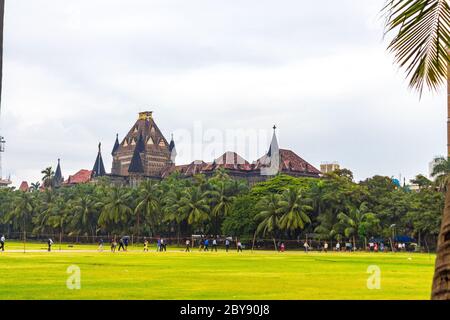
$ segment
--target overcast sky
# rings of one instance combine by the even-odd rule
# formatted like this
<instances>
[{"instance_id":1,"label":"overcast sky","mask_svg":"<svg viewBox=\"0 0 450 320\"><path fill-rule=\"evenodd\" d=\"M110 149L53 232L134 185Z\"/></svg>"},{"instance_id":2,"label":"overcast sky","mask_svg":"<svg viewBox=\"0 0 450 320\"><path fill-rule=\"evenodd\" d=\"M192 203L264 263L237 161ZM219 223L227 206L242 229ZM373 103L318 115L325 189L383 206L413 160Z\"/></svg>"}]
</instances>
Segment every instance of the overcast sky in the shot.
<instances>
[{"instance_id":1,"label":"overcast sky","mask_svg":"<svg viewBox=\"0 0 450 320\"><path fill-rule=\"evenodd\" d=\"M41 179L40 170L61 160L64 177L81 169L91 169L95 160L98 141L102 142L105 165L109 172L111 165L111 152L116 132L122 138L134 123L140 110L154 110L154 119L168 140L173 132L179 155L177 165L201 158L207 161L233 147L251 162L267 150L273 124L277 124L280 147L292 150L317 167L324 161L336 161L353 171L357 180L377 174L410 178L419 173L428 174L428 162L436 155L445 154L446 96L444 88L437 94L427 94L419 101L418 95L408 89L403 73L396 68L383 40L383 20L379 13L385 0L323 0L319 2L294 0L21 0L7 0L5 22L4 85L1 130L7 141L7 151L4 155L3 175L10 174L16 186L23 180L31 182ZM234 147L229 138L222 141L216 137L244 132Z\"/></svg>"}]
</instances>

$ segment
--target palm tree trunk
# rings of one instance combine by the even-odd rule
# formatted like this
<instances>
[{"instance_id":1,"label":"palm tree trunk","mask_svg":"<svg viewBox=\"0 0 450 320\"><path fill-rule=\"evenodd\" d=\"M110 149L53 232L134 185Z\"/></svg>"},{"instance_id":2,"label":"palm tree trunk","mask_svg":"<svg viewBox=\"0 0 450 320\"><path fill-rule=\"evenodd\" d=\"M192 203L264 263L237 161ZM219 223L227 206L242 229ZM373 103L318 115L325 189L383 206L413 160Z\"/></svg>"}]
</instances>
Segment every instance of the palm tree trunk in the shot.
<instances>
[{"instance_id":1,"label":"palm tree trunk","mask_svg":"<svg viewBox=\"0 0 450 320\"><path fill-rule=\"evenodd\" d=\"M450 270L450 183L447 184L444 210L440 233L438 237L438 241L437 256L435 264L435 273L433 278L432 295L432 300L450 300L450 288L449 284ZM447 141L448 157L450 157L450 64L447 67L447 89L448 93L447 108ZM450 54L450 49L448 49L448 53Z\"/></svg>"},{"instance_id":2,"label":"palm tree trunk","mask_svg":"<svg viewBox=\"0 0 450 320\"><path fill-rule=\"evenodd\" d=\"M140 215L138 211L137 216L137 239L139 239L139 235L140 223Z\"/></svg>"},{"instance_id":3,"label":"palm tree trunk","mask_svg":"<svg viewBox=\"0 0 450 320\"><path fill-rule=\"evenodd\" d=\"M252 251L251 249L252 253L254 248L256 237L256 230L253 237L252 246Z\"/></svg>"},{"instance_id":4,"label":"palm tree trunk","mask_svg":"<svg viewBox=\"0 0 450 320\"><path fill-rule=\"evenodd\" d=\"M447 186L444 211L440 233L438 239L438 243L437 256L435 264L435 272L433 280L432 293L432 300L450 300L450 279L449 281L450 273L450 182Z\"/></svg>"}]
</instances>

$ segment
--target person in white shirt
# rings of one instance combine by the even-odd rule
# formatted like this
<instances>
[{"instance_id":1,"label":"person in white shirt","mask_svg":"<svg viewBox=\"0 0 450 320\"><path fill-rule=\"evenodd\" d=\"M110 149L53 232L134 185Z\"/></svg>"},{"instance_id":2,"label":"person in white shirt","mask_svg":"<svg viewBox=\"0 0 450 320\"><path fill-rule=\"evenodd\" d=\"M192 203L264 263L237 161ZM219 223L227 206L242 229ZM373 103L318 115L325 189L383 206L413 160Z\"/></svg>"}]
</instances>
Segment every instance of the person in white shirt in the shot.
<instances>
[{"instance_id":1,"label":"person in white shirt","mask_svg":"<svg viewBox=\"0 0 450 320\"><path fill-rule=\"evenodd\" d=\"M340 251L340 244L339 241L336 245L336 251Z\"/></svg>"},{"instance_id":2,"label":"person in white shirt","mask_svg":"<svg viewBox=\"0 0 450 320\"><path fill-rule=\"evenodd\" d=\"M52 251L51 250L51 247L53 243L52 239L50 237L47 242L48 244L48 252Z\"/></svg>"},{"instance_id":3,"label":"person in white shirt","mask_svg":"<svg viewBox=\"0 0 450 320\"><path fill-rule=\"evenodd\" d=\"M217 240L215 239L213 239L212 246L212 250L210 251L214 251L214 249L217 253Z\"/></svg>"},{"instance_id":4,"label":"person in white shirt","mask_svg":"<svg viewBox=\"0 0 450 320\"><path fill-rule=\"evenodd\" d=\"M242 252L242 245L240 241L238 241L237 244L237 252Z\"/></svg>"},{"instance_id":5,"label":"person in white shirt","mask_svg":"<svg viewBox=\"0 0 450 320\"><path fill-rule=\"evenodd\" d=\"M328 244L326 241L324 244L324 248L323 246L325 253L328 251Z\"/></svg>"},{"instance_id":6,"label":"person in white shirt","mask_svg":"<svg viewBox=\"0 0 450 320\"><path fill-rule=\"evenodd\" d=\"M190 241L188 238L186 241L186 247L185 252L190 252Z\"/></svg>"},{"instance_id":7,"label":"person in white shirt","mask_svg":"<svg viewBox=\"0 0 450 320\"><path fill-rule=\"evenodd\" d=\"M308 252L309 248L309 244L305 241L304 245L305 251L306 252Z\"/></svg>"},{"instance_id":8,"label":"person in white shirt","mask_svg":"<svg viewBox=\"0 0 450 320\"><path fill-rule=\"evenodd\" d=\"M227 240L226 238L225 243L226 252L228 252L230 246L230 242L228 238Z\"/></svg>"},{"instance_id":9,"label":"person in white shirt","mask_svg":"<svg viewBox=\"0 0 450 320\"><path fill-rule=\"evenodd\" d=\"M1 251L4 251L5 242L5 238L3 234L0 239L0 247Z\"/></svg>"}]
</instances>

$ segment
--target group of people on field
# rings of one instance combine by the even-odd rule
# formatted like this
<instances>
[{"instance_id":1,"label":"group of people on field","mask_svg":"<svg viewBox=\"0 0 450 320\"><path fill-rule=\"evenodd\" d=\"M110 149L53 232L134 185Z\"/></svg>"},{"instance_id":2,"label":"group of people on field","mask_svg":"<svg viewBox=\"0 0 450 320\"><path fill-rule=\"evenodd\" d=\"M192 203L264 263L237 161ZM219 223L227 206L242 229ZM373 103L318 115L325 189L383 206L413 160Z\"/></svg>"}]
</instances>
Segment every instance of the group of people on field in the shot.
<instances>
[{"instance_id":1,"label":"group of people on field","mask_svg":"<svg viewBox=\"0 0 450 320\"><path fill-rule=\"evenodd\" d=\"M201 238L199 242L199 251L213 251L217 252L218 250L218 240L215 238ZM185 252L190 252L191 250L191 240L186 238L185 242L186 248L185 247ZM231 243L230 239L226 238L224 242L224 244L226 252L228 252L230 248ZM238 240L236 243L236 247L238 253L243 251L243 247L242 243Z\"/></svg>"},{"instance_id":2,"label":"group of people on field","mask_svg":"<svg viewBox=\"0 0 450 320\"><path fill-rule=\"evenodd\" d=\"M111 244L110 246L111 252L115 252L117 250L118 251L122 250L123 251L128 251L129 239L129 237L121 237L117 242L115 237L111 239ZM99 246L99 251L102 250L103 250L103 239L100 239Z\"/></svg>"},{"instance_id":3,"label":"group of people on field","mask_svg":"<svg viewBox=\"0 0 450 320\"><path fill-rule=\"evenodd\" d=\"M4 235L3 234L0 238L0 251L4 252L5 250L5 245L6 239ZM51 246L53 245L53 241L50 237L49 239L47 239L48 251L49 253L51 250Z\"/></svg>"},{"instance_id":4,"label":"group of people on field","mask_svg":"<svg viewBox=\"0 0 450 320\"><path fill-rule=\"evenodd\" d=\"M218 250L218 238L202 236L198 243L199 252L200 251L208 252L206 251L217 252ZM111 252L120 251L128 251L129 240L129 236L123 236L117 242L115 237L111 239ZM367 245L366 250L370 252L381 252L390 251L391 248L386 246L383 242L378 242L370 240ZM339 252L343 251L348 252L357 251L356 247L349 241L342 243L338 241L332 250ZM158 237L156 244L156 251L159 252L167 251L167 242L163 237ZM191 252L191 250L195 245L196 239L185 238L185 252ZM392 244L392 251L407 251L406 243L399 242ZM327 241L319 242L318 250L327 253L330 247ZM277 252L285 252L286 248L285 242L279 241L276 245ZM226 253L230 250L231 242L230 237L222 240ZM4 234L0 238L0 250L1 252L5 251L5 244L6 240ZM303 248L306 253L312 250L310 242L306 240L303 243ZM144 252L149 252L149 240L145 237L143 238ZM243 246L241 241L237 240L236 243L236 248L237 252L243 252ZM46 242L48 247L47 251L50 252L54 241L49 237ZM100 238L98 245L98 251L103 251L104 240Z\"/></svg>"}]
</instances>

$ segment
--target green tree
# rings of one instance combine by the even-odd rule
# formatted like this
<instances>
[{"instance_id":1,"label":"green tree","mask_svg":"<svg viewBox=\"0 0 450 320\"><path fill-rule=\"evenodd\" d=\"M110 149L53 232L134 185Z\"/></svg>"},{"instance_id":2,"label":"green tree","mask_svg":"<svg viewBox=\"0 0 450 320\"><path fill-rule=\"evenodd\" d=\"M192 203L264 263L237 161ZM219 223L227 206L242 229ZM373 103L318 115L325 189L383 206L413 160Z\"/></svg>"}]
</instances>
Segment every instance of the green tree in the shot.
<instances>
[{"instance_id":1,"label":"green tree","mask_svg":"<svg viewBox=\"0 0 450 320\"><path fill-rule=\"evenodd\" d=\"M373 227L379 223L379 221L374 213L368 211L367 203L363 203L358 207L349 207L346 213L342 212L338 214L338 224L336 225L337 229L343 228L345 236L353 239L353 246L356 250L356 236L366 239L368 233Z\"/></svg>"},{"instance_id":2,"label":"green tree","mask_svg":"<svg viewBox=\"0 0 450 320\"><path fill-rule=\"evenodd\" d=\"M258 213L255 217L255 219L258 223L255 235L260 235L264 236L269 233L273 239L275 250L277 249L276 242L277 233L280 231L280 226L279 222L282 214L279 205L280 195L274 193L268 195L261 198L257 205Z\"/></svg>"},{"instance_id":3,"label":"green tree","mask_svg":"<svg viewBox=\"0 0 450 320\"><path fill-rule=\"evenodd\" d=\"M280 229L290 232L294 232L298 230L303 230L306 224L311 223L311 219L308 215L313 209L310 204L311 200L306 198L300 188L290 187L283 192L281 196L278 204L281 215L279 219L279 223Z\"/></svg>"},{"instance_id":4,"label":"green tree","mask_svg":"<svg viewBox=\"0 0 450 320\"><path fill-rule=\"evenodd\" d=\"M51 167L48 167L41 171L41 174L43 174L42 180L43 182L43 186L46 188L51 188L53 187L54 179L54 174L55 174Z\"/></svg>"},{"instance_id":5,"label":"green tree","mask_svg":"<svg viewBox=\"0 0 450 320\"><path fill-rule=\"evenodd\" d=\"M213 233L217 235L220 231L220 226L222 219L228 215L229 213L235 198L229 191L227 180L222 179L210 185L212 190L206 192L206 197L208 195L211 206L210 215L211 213L211 220L213 221L213 225L212 229Z\"/></svg>"},{"instance_id":6,"label":"green tree","mask_svg":"<svg viewBox=\"0 0 450 320\"><path fill-rule=\"evenodd\" d=\"M209 211L210 211L206 194L202 191L200 186L195 186L186 189L180 201L180 211L187 216L187 223L200 231L204 232L204 225L209 219Z\"/></svg>"},{"instance_id":7,"label":"green tree","mask_svg":"<svg viewBox=\"0 0 450 320\"><path fill-rule=\"evenodd\" d=\"M134 211L136 218L136 231L139 238L140 231L140 215L142 212L144 216L149 224L152 231L154 231L159 222L160 218L160 199L161 193L158 184L150 180L146 180L140 184L138 191L138 203Z\"/></svg>"},{"instance_id":8,"label":"green tree","mask_svg":"<svg viewBox=\"0 0 450 320\"><path fill-rule=\"evenodd\" d=\"M450 158L438 157L434 159L434 163L435 163L432 169L431 176L435 178L436 185L438 186L440 190L446 190L447 185L450 181L449 176L450 178Z\"/></svg>"},{"instance_id":9,"label":"green tree","mask_svg":"<svg viewBox=\"0 0 450 320\"><path fill-rule=\"evenodd\" d=\"M395 61L400 67L405 69L409 80L410 87L416 89L421 95L424 85L434 90L444 83L447 73L447 66L449 59L447 52L450 42L450 9L448 0L388 0L384 10L386 18L386 33L394 33L394 37L389 43L388 48L394 55Z\"/></svg>"},{"instance_id":10,"label":"green tree","mask_svg":"<svg viewBox=\"0 0 450 320\"><path fill-rule=\"evenodd\" d=\"M98 222L100 226L107 230L110 226L111 227L110 231L117 231L119 227L119 223L123 223L127 222L129 218L133 213L133 211L130 207L130 191L126 188L114 186L108 191L106 198L98 205L102 207Z\"/></svg>"}]
</instances>

